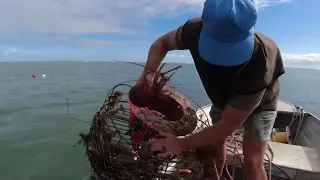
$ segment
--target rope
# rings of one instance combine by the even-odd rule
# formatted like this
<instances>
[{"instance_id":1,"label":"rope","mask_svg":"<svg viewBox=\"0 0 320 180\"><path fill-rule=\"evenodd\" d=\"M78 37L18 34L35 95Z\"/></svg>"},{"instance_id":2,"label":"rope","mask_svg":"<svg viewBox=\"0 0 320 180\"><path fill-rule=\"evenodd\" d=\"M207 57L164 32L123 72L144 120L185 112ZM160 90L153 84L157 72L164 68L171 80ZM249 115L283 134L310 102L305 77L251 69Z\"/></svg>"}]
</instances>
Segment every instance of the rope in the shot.
<instances>
[{"instance_id":1,"label":"rope","mask_svg":"<svg viewBox=\"0 0 320 180\"><path fill-rule=\"evenodd\" d=\"M302 107L296 107L294 110L294 112L292 116L292 119L289 126L290 130L292 128L292 124L297 120L299 120L299 122L295 136L295 137L292 142L294 144L296 144L296 141L301 128L302 123L304 118L304 114L303 109Z\"/></svg>"},{"instance_id":2,"label":"rope","mask_svg":"<svg viewBox=\"0 0 320 180\"><path fill-rule=\"evenodd\" d=\"M244 163L243 154L239 153L242 148L243 133L244 129L239 129L232 135L228 137L227 142L227 151L232 154L233 154L232 163L231 162L227 160L226 162L225 169L229 180L234 180L235 176L235 169L237 165L235 163L235 159L239 159L241 163L239 168L243 168ZM265 162L268 163L268 173L267 171L268 179L271 180L272 178L272 168L274 167L278 169L285 177L291 180L293 180L292 179L289 174L284 171L281 167L273 163L274 154L269 144L267 144L267 149L265 153L266 157ZM228 172L228 167L232 166L232 175ZM266 152L270 151L271 156Z\"/></svg>"},{"instance_id":3,"label":"rope","mask_svg":"<svg viewBox=\"0 0 320 180\"><path fill-rule=\"evenodd\" d=\"M232 164L231 165L229 161L226 162L226 172L229 179L232 180L235 178L235 158L241 161L240 168L243 168L244 163L243 154L240 154L239 151L242 147L243 134L244 130L240 129L236 131L232 135L227 138L227 151L232 154L233 154ZM276 168L278 170L287 178L291 180L293 180L290 175L279 166L273 163L274 154L269 144L267 146L267 150L265 154L267 158L265 161L268 165L268 179L271 180L272 178L272 168ZM297 136L300 131L304 117L304 113L303 108L299 107L295 107L293 112L292 119L288 127L291 129L294 122L298 120L298 125L295 137L293 141L293 144L297 143L296 142ZM230 175L227 166L232 166L232 175ZM267 152L269 151L271 155L271 157Z\"/></svg>"}]
</instances>

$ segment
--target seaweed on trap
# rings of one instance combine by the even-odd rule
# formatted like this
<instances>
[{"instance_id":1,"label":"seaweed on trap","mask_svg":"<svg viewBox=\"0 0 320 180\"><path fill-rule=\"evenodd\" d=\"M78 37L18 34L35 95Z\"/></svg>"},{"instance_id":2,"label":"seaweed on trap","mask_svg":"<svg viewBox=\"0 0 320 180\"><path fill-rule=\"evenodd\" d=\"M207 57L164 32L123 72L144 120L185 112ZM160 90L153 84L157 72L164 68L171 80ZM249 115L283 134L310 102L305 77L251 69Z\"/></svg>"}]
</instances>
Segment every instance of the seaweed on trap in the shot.
<instances>
[{"instance_id":1,"label":"seaweed on trap","mask_svg":"<svg viewBox=\"0 0 320 180\"><path fill-rule=\"evenodd\" d=\"M142 179L147 180L156 179L160 180L169 179L203 179L202 163L198 161L194 150L189 150L178 155L167 158L160 158L156 156L158 152L153 152L149 151L148 141L152 138L158 138L154 131L145 125L141 120L137 119L134 123L130 125L130 121L129 92L132 86L125 83L120 83L112 88L108 94L100 110L95 114L88 134L80 133L81 141L85 147L86 151L92 170L91 180L129 180ZM199 109L199 106L185 96L185 100L193 105L194 110ZM141 142L137 142L132 139L133 134L143 137ZM199 123L195 130L198 131L209 125ZM164 77L164 73L160 72L163 66L161 66L157 77ZM137 146L138 149L132 148ZM159 79L154 80L158 82ZM158 85L156 82L154 85Z\"/></svg>"}]
</instances>

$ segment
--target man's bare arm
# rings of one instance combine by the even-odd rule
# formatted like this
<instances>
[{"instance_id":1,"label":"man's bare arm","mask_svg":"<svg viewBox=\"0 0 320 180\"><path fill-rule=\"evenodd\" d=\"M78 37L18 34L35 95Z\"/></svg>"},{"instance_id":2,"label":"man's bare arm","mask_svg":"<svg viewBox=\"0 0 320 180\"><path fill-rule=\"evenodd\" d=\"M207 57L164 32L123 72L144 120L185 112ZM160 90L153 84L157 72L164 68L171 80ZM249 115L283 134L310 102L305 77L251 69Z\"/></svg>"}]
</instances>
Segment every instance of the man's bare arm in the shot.
<instances>
[{"instance_id":1,"label":"man's bare arm","mask_svg":"<svg viewBox=\"0 0 320 180\"><path fill-rule=\"evenodd\" d=\"M182 30L181 26L180 28L174 30L158 38L151 46L149 50L148 56L146 64L146 69L145 67L144 73L148 72L149 70L154 71L156 71L163 60L169 51L181 49L183 49L183 44L181 40L181 28Z\"/></svg>"},{"instance_id":2,"label":"man's bare arm","mask_svg":"<svg viewBox=\"0 0 320 180\"><path fill-rule=\"evenodd\" d=\"M222 114L222 120L214 126L209 127L200 132L182 139L180 140L182 145L184 149L188 149L200 147L208 145L215 144L220 141L224 140L240 127L253 111L260 103L263 96L266 90L262 90L262 91L255 94L249 95L239 95L232 99L224 110Z\"/></svg>"}]
</instances>

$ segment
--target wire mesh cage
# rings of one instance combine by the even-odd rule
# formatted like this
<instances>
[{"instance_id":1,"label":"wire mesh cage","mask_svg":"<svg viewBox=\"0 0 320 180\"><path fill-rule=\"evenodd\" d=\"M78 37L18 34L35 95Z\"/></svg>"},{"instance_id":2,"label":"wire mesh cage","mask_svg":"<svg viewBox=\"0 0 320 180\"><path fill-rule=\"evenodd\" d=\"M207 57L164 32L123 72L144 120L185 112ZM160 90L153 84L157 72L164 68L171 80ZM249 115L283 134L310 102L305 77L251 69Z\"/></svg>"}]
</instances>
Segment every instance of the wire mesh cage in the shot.
<instances>
[{"instance_id":1,"label":"wire mesh cage","mask_svg":"<svg viewBox=\"0 0 320 180\"><path fill-rule=\"evenodd\" d=\"M175 102L178 102L178 108L182 109L183 115L176 121L171 121L164 118L167 114L162 112L164 106L156 108L141 108L131 101L130 94L133 88L131 84L127 83L120 83L115 86L109 91L103 104L99 111L95 113L89 133L85 134L80 134L92 169L91 180L121 180L146 179L150 180L154 179L158 180L171 179L193 179L203 179L203 170L201 161L198 160L196 150L192 150L185 151L177 155L164 158L158 158L157 153L150 151L148 142L152 139L162 138L158 132L159 130L170 131L179 137L183 137L199 131L209 126L207 117L198 118L198 112L202 110L197 104L181 92L174 88L168 86L164 94L174 98ZM173 107L166 106L171 112Z\"/></svg>"}]
</instances>

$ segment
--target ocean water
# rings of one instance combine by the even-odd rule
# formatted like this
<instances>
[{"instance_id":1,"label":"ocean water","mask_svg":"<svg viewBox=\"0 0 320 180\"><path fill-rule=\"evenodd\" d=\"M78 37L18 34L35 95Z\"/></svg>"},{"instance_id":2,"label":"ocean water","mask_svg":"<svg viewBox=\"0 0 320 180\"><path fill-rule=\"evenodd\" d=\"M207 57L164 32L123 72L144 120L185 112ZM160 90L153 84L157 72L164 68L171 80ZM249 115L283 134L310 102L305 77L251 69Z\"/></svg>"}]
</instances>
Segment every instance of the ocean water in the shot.
<instances>
[{"instance_id":1,"label":"ocean water","mask_svg":"<svg viewBox=\"0 0 320 180\"><path fill-rule=\"evenodd\" d=\"M141 67L125 63L97 62L31 62L26 63L0 63L0 180L80 180L90 174L90 167L85 156L84 147L80 146L73 147L79 139L78 134L88 131L90 124L73 119L75 118L90 121L97 110L101 105L108 90L119 82L137 79L142 71ZM315 70L287 68L286 73L281 79L281 99L300 106L316 115L320 115L320 92L318 83L320 79L320 70ZM189 96L201 106L210 103L204 91L194 66L190 64L184 64L173 77L172 84ZM71 116L67 115L67 98L69 102L69 109ZM31 78L32 73L39 75L36 79ZM177 64L168 64L168 68L177 66ZM46 79L41 78L42 73L46 73Z\"/></svg>"}]
</instances>

